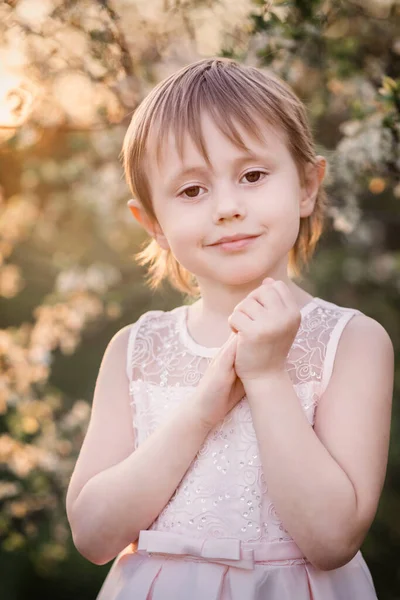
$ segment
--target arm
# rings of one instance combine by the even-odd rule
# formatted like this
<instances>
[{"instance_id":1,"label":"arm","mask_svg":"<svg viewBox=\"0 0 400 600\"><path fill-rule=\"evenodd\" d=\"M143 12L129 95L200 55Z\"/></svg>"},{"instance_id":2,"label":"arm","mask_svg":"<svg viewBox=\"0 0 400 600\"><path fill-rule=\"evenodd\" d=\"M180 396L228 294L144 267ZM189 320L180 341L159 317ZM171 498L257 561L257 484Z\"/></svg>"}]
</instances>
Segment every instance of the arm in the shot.
<instances>
[{"instance_id":1,"label":"arm","mask_svg":"<svg viewBox=\"0 0 400 600\"><path fill-rule=\"evenodd\" d=\"M384 328L370 317L354 316L344 329L338 346L331 380L317 407L314 429L309 424L286 371L244 385L250 405L269 491L278 513L288 531L310 561L318 568L325 570L335 569L347 563L358 552L375 516L386 473L388 453L393 386L394 354L391 340Z\"/></svg>"},{"instance_id":2,"label":"arm","mask_svg":"<svg viewBox=\"0 0 400 600\"><path fill-rule=\"evenodd\" d=\"M113 337L104 355L96 383L90 423L67 493L67 513L75 545L81 554L93 563L101 565L113 559L120 551L137 538L141 529L147 529L166 505L199 450L209 431L198 415L196 401L188 402L171 414L170 418L134 451L134 438L129 400L128 383L125 369L129 327L125 327Z\"/></svg>"}]
</instances>

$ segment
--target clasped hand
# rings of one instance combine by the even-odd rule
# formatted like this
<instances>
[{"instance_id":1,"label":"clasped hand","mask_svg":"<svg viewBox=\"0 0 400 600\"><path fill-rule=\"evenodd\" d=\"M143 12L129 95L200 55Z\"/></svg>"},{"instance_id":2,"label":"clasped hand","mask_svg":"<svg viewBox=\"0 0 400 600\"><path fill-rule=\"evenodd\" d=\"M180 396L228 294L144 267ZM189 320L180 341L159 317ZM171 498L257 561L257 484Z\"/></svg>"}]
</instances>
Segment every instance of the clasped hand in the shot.
<instances>
[{"instance_id":1,"label":"clasped hand","mask_svg":"<svg viewBox=\"0 0 400 600\"><path fill-rule=\"evenodd\" d=\"M238 376L244 384L246 381L265 378L273 374L280 374L285 371L285 365L287 357L301 322L301 313L291 292L283 281L266 278L260 286L254 290L242 301L235 308L228 320L231 329L238 335L234 368Z\"/></svg>"}]
</instances>

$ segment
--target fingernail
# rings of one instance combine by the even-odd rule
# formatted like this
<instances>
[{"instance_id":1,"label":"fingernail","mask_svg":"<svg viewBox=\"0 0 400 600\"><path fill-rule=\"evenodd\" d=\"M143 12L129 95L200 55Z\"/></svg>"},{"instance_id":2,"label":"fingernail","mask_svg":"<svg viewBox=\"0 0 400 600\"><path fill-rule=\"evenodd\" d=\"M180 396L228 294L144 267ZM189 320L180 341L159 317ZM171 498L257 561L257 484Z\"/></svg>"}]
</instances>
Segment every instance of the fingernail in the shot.
<instances>
[{"instance_id":1,"label":"fingernail","mask_svg":"<svg viewBox=\"0 0 400 600\"><path fill-rule=\"evenodd\" d=\"M274 279L270 277L268 277L264 279L262 283L267 283L274 282Z\"/></svg>"}]
</instances>

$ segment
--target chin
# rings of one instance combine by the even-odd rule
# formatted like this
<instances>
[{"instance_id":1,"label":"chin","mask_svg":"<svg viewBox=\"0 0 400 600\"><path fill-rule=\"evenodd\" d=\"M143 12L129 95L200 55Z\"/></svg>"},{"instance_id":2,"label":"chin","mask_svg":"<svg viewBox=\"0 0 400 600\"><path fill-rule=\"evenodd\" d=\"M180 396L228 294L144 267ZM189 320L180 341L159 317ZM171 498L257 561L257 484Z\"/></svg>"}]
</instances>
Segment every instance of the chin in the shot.
<instances>
[{"instance_id":1,"label":"chin","mask_svg":"<svg viewBox=\"0 0 400 600\"><path fill-rule=\"evenodd\" d=\"M199 282L204 281L214 281L220 285L229 286L249 286L253 283L253 287L258 287L264 278L269 276L273 269L270 264L264 267L262 261L258 256L246 257L247 261L242 261L230 260L229 256L222 262L217 260L211 269L209 264L186 265L182 263L185 268L195 275Z\"/></svg>"},{"instance_id":2,"label":"chin","mask_svg":"<svg viewBox=\"0 0 400 600\"><path fill-rule=\"evenodd\" d=\"M231 277L226 271L220 276L216 278L219 283L230 286L248 286L252 283L256 287L261 284L262 280L267 276L264 270L261 274L258 269L257 272L252 272L232 273Z\"/></svg>"}]
</instances>

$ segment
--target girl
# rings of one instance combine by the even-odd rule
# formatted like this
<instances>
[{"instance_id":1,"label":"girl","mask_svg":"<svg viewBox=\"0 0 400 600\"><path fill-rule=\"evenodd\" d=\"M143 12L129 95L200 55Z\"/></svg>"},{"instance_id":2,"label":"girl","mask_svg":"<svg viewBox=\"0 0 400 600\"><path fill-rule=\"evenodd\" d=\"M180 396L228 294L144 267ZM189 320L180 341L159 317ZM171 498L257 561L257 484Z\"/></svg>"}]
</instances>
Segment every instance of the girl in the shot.
<instances>
[{"instance_id":1,"label":"girl","mask_svg":"<svg viewBox=\"0 0 400 600\"><path fill-rule=\"evenodd\" d=\"M316 156L304 106L288 86L276 77L226 59L206 59L187 66L160 83L136 110L125 138L123 152L126 175L134 196L128 207L153 239L138 258L149 265L150 282L154 289L166 276L176 288L198 299L169 311L151 310L117 333L108 345L98 375L89 427L68 490L66 505L74 542L81 555L99 566L115 559L97 598L101 600L376 600L371 574L359 549L375 516L386 473L393 387L394 351L385 328L358 310L342 307L307 293L291 280L308 261L321 234L327 205L323 185L325 158Z\"/></svg>"}]
</instances>

